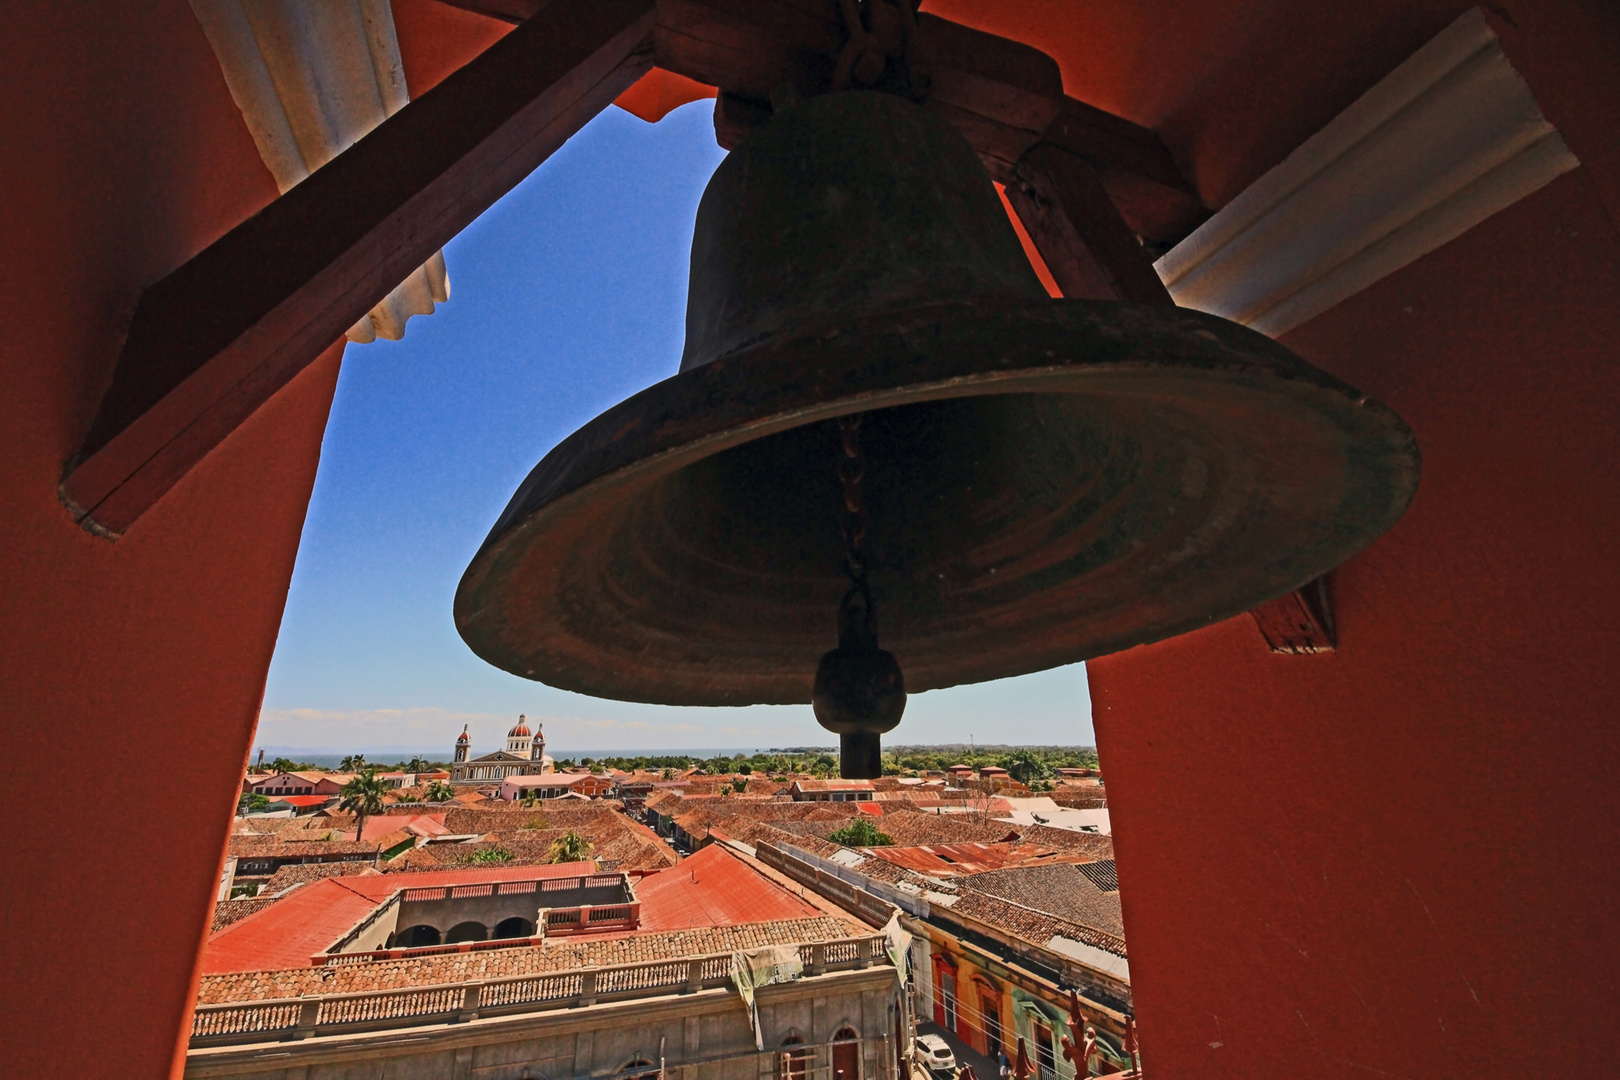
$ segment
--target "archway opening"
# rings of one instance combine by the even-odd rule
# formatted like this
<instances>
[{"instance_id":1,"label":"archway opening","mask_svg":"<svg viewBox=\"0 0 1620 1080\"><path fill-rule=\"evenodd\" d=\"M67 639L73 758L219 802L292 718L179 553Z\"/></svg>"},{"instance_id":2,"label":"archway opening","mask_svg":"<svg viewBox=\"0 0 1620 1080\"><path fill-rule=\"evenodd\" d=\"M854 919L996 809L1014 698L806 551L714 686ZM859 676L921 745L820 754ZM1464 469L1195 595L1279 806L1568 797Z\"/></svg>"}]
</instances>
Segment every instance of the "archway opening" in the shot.
<instances>
[{"instance_id":1,"label":"archway opening","mask_svg":"<svg viewBox=\"0 0 1620 1080\"><path fill-rule=\"evenodd\" d=\"M421 924L407 928L396 935L395 941L396 947L409 948L435 946L441 944L441 938L439 930L431 925Z\"/></svg>"},{"instance_id":2,"label":"archway opening","mask_svg":"<svg viewBox=\"0 0 1620 1080\"><path fill-rule=\"evenodd\" d=\"M797 1047L802 1047L803 1039L796 1035L791 1035L782 1042L784 1050L778 1055L777 1080L806 1080L809 1074L810 1052L806 1049L793 1049Z\"/></svg>"},{"instance_id":3,"label":"archway opening","mask_svg":"<svg viewBox=\"0 0 1620 1080\"><path fill-rule=\"evenodd\" d=\"M451 929L445 939L446 944L477 941L482 941L488 939L488 929L484 924L474 921L469 921L458 924Z\"/></svg>"},{"instance_id":4,"label":"archway opening","mask_svg":"<svg viewBox=\"0 0 1620 1080\"><path fill-rule=\"evenodd\" d=\"M848 1026L843 1026L833 1035L832 1058L832 1080L861 1080L861 1053L858 1033Z\"/></svg>"},{"instance_id":5,"label":"archway opening","mask_svg":"<svg viewBox=\"0 0 1620 1080\"><path fill-rule=\"evenodd\" d=\"M501 940L531 937L535 931L535 924L521 917L515 916L500 921L496 926L492 935L493 939Z\"/></svg>"}]
</instances>

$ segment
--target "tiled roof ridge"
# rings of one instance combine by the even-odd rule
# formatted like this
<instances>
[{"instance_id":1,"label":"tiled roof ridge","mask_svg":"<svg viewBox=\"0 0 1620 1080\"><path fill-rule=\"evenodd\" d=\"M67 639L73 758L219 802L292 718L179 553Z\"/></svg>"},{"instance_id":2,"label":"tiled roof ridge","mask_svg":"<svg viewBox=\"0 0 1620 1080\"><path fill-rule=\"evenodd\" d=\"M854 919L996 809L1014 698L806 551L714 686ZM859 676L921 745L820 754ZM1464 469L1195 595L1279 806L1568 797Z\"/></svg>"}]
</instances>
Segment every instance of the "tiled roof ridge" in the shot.
<instances>
[{"instance_id":1,"label":"tiled roof ridge","mask_svg":"<svg viewBox=\"0 0 1620 1080\"><path fill-rule=\"evenodd\" d=\"M1123 957L1127 956L1125 939L1102 929L1085 925L994 894L975 890L962 890L962 898L947 911L951 914L979 919L993 926L997 925L981 915L975 915L972 909L979 905L1000 906L1015 909L1039 923L1045 923L1056 929L1072 929L1076 933L1064 934L1047 934L1047 941L1053 936L1066 936ZM1026 937L1022 927L1002 926L997 927L1043 948L1047 942Z\"/></svg>"},{"instance_id":2,"label":"tiled roof ridge","mask_svg":"<svg viewBox=\"0 0 1620 1080\"><path fill-rule=\"evenodd\" d=\"M399 989L456 984L468 981L574 970L593 963L603 967L719 954L765 944L803 943L858 936L871 930L856 931L845 921L825 914L811 918L675 930L636 937L625 936L583 941L560 939L546 945L353 964L339 967L300 967L202 975L198 993L198 1004L294 997L310 993L339 993L373 989Z\"/></svg>"}]
</instances>

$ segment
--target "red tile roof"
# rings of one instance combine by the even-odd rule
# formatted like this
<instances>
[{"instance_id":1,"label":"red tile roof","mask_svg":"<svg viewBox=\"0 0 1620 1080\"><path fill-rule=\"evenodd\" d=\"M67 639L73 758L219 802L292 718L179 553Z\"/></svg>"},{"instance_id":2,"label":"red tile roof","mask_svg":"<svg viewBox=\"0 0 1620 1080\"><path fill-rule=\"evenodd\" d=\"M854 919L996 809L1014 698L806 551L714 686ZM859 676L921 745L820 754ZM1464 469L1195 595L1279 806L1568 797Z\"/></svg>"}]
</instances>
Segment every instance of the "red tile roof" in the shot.
<instances>
[{"instance_id":1,"label":"red tile roof","mask_svg":"<svg viewBox=\"0 0 1620 1080\"><path fill-rule=\"evenodd\" d=\"M642 905L641 932L653 932L698 927L813 918L824 912L758 873L743 860L721 846L708 846L676 866L642 877L635 890Z\"/></svg>"},{"instance_id":2,"label":"red tile roof","mask_svg":"<svg viewBox=\"0 0 1620 1080\"><path fill-rule=\"evenodd\" d=\"M880 847L865 849L872 856L918 872L933 875L961 875L978 874L1003 868L1072 862L1080 856L1057 851L1045 846L1020 843L957 843L907 847Z\"/></svg>"},{"instance_id":3,"label":"red tile roof","mask_svg":"<svg viewBox=\"0 0 1620 1080\"><path fill-rule=\"evenodd\" d=\"M445 984L515 975L573 970L589 964L603 966L718 954L768 945L832 940L870 934L871 930L848 916L823 915L813 919L767 922L611 938L558 938L537 949L520 947L329 967L312 967L205 974L200 981L198 1002L206 1004Z\"/></svg>"},{"instance_id":4,"label":"red tile roof","mask_svg":"<svg viewBox=\"0 0 1620 1080\"><path fill-rule=\"evenodd\" d=\"M571 876L596 870L592 862L541 866L503 867L417 873L327 878L299 888L285 898L210 935L199 968L203 974L307 966L312 955L330 946L336 939L398 889Z\"/></svg>"},{"instance_id":5,"label":"red tile roof","mask_svg":"<svg viewBox=\"0 0 1620 1080\"><path fill-rule=\"evenodd\" d=\"M788 789L807 793L814 792L845 792L849 791L868 792L874 790L873 781L861 779L800 779L792 782Z\"/></svg>"},{"instance_id":6,"label":"red tile roof","mask_svg":"<svg viewBox=\"0 0 1620 1080\"><path fill-rule=\"evenodd\" d=\"M445 812L430 814L389 814L367 816L360 836L363 841L376 841L398 830L406 830L418 835L429 836L443 835L449 832L445 825Z\"/></svg>"}]
</instances>

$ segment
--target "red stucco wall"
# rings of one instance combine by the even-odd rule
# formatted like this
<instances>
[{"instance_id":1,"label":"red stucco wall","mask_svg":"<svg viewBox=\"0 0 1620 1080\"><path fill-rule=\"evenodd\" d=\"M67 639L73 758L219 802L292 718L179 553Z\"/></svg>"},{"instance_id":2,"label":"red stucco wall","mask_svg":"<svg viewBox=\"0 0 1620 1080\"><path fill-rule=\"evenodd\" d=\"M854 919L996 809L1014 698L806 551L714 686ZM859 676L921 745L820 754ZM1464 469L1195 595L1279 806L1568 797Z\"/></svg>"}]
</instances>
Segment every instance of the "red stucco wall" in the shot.
<instances>
[{"instance_id":1,"label":"red stucco wall","mask_svg":"<svg viewBox=\"0 0 1620 1080\"><path fill-rule=\"evenodd\" d=\"M1619 737L1616 733L1620 529L1615 418L1620 415L1620 63L1620 8L1553 1L1486 6L1507 52L1584 167L1286 337L1305 356L1394 406L1415 428L1426 458L1422 487L1405 521L1334 576L1342 650L1329 658L1271 657L1247 618L1089 665L1097 732L1109 787L1142 1042L1150 1075L1167 1078L1610 1076L1619 1055L1620 941ZM1158 128L1211 205L1219 207L1470 5L1433 0L1345 5L1248 3L1088 5L929 0L928 9L1041 44L1061 60L1068 92Z\"/></svg>"},{"instance_id":2,"label":"red stucco wall","mask_svg":"<svg viewBox=\"0 0 1620 1080\"><path fill-rule=\"evenodd\" d=\"M179 1065L198 949L206 932L229 822L279 624L342 350L336 346L286 388L116 543L80 531L56 500L61 468L89 424L139 291L276 195L188 3L168 0L155 5L29 4L8 11L0 43L0 303L0 461L0 745L7 746L19 811L0 839L0 921L8 938L0 954L0 1074L17 1077L166 1076ZM435 81L480 43L454 38L425 59L407 57L413 78ZM156 783L163 808L135 802Z\"/></svg>"},{"instance_id":3,"label":"red stucco wall","mask_svg":"<svg viewBox=\"0 0 1620 1080\"><path fill-rule=\"evenodd\" d=\"M1579 170L1288 336L1294 349L1392 405L1415 428L1425 456L1421 490L1402 523L1333 576L1341 649L1331 657L1273 657L1247 617L1089 665L1097 731L1107 781L1144 1051L1153 1075L1171 1080L1261 1076L1607 1076L1620 1049L1615 903L1620 897L1620 733L1616 729L1620 531L1620 368L1620 241Z\"/></svg>"},{"instance_id":4,"label":"red stucco wall","mask_svg":"<svg viewBox=\"0 0 1620 1080\"><path fill-rule=\"evenodd\" d=\"M0 43L4 161L0 176L4 332L0 339L0 540L5 577L0 602L0 742L9 748L20 813L4 834L0 1014L7 1076L164 1076L173 1066L191 994L194 958L206 930L229 818L278 627L338 364L336 348L303 374L115 544L79 530L56 500L61 468L88 425L139 290L275 195L188 5L41 4L10 13ZM165 810L135 809L143 788L157 783Z\"/></svg>"}]
</instances>

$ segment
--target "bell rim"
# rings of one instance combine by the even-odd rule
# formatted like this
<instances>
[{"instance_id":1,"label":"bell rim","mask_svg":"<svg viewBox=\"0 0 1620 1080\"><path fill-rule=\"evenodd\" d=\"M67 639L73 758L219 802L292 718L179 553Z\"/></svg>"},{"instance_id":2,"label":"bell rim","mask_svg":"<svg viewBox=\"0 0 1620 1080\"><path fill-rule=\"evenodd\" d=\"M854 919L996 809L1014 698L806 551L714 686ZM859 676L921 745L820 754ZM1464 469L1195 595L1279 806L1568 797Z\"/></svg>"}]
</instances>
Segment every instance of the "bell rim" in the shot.
<instances>
[{"instance_id":1,"label":"bell rim","mask_svg":"<svg viewBox=\"0 0 1620 1080\"><path fill-rule=\"evenodd\" d=\"M609 670L599 679L544 670L487 625L491 590L501 587L501 567L543 541L549 523L642 489L706 457L782 431L858 412L947 398L1024 393L1087 393L1101 378L1128 379L1168 372L1235 385L1294 384L1359 421L1363 436L1383 439L1390 496L1373 521L1344 543L1341 558L1293 575L1287 585L1223 610L1052 662L1049 655L1032 654L1029 665L988 678L1028 674L1172 637L1232 617L1307 583L1365 548L1399 519L1416 493L1422 462L1415 436L1398 414L1256 331L1192 309L1101 301L996 297L867 314L760 341L655 383L606 410L559 442L535 465L504 509L459 581L453 606L457 631L476 655L501 669L554 687L608 699L672 705L808 704L812 672L784 673L783 683L804 685L784 692L661 691L665 676L652 686ZM896 365L890 355L859 370L814 368L817 348L838 337L936 338L968 325L1004 343L992 364L930 354L925 349ZM1019 332L1072 332L1082 339L1073 354L1029 357ZM765 404L745 409L728 389L766 386ZM916 683L907 671L912 693L981 681L982 677ZM842 383L842 391L828 394L828 382Z\"/></svg>"}]
</instances>

